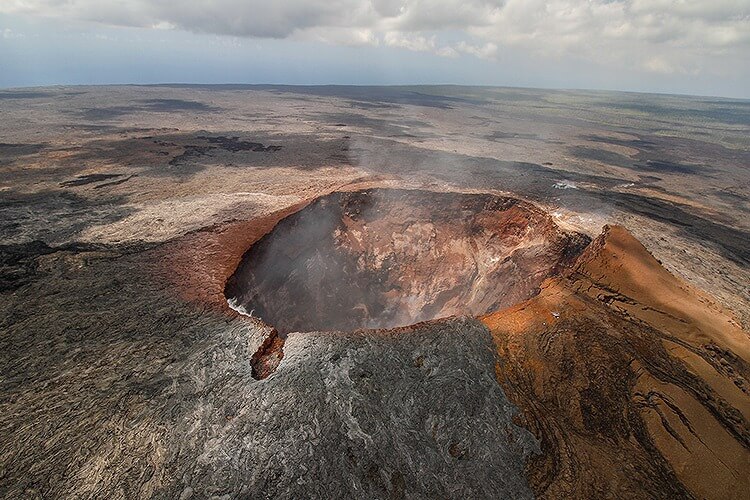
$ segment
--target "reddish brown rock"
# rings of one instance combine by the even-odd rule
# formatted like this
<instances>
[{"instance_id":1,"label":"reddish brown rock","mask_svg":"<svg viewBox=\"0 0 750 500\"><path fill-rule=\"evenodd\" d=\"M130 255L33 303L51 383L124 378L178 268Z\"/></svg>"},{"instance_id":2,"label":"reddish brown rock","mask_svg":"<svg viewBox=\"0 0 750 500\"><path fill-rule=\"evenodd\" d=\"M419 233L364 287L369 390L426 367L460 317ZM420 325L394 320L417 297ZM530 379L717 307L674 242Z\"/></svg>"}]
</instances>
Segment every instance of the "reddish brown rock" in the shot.
<instances>
[{"instance_id":1,"label":"reddish brown rock","mask_svg":"<svg viewBox=\"0 0 750 500\"><path fill-rule=\"evenodd\" d=\"M367 189L351 192L337 192L318 199L305 208L280 221L273 230L250 248L225 288L228 297L281 332L323 330L352 330L360 328L389 328L452 315L479 315L528 299L537 293L541 282L571 262L589 241L584 235L562 231L547 214L531 204L516 199L492 195L437 192L419 190Z\"/></svg>"},{"instance_id":2,"label":"reddish brown rock","mask_svg":"<svg viewBox=\"0 0 750 500\"><path fill-rule=\"evenodd\" d=\"M527 471L534 493L544 498L661 497L741 498L749 491L750 450L750 404L747 382L750 347L748 336L721 307L662 268L643 246L622 227L607 227L580 257L573 269L545 282L538 297L482 318L493 334L501 358L496 373L509 398L524 410L524 423L542 442L542 454L527 463Z\"/></svg>"}]
</instances>

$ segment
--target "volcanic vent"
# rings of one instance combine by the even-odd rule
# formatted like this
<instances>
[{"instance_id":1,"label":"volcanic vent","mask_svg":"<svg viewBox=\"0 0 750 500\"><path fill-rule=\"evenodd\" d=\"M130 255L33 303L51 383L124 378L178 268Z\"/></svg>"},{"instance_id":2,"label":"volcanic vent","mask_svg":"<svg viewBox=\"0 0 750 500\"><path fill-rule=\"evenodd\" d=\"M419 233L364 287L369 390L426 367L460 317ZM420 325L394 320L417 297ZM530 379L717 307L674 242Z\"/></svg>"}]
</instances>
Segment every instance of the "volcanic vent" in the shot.
<instances>
[{"instance_id":1,"label":"volcanic vent","mask_svg":"<svg viewBox=\"0 0 750 500\"><path fill-rule=\"evenodd\" d=\"M479 315L512 305L535 295L542 281L573 260L590 241L586 236L561 231L548 215L532 205L519 200L486 194L447 193L418 190L369 189L355 192L336 192L316 200L302 210L285 218L246 252L238 268L228 281L225 291L228 300L277 329L282 335L293 331L350 330L365 328L390 328L453 315Z\"/></svg>"}]
</instances>

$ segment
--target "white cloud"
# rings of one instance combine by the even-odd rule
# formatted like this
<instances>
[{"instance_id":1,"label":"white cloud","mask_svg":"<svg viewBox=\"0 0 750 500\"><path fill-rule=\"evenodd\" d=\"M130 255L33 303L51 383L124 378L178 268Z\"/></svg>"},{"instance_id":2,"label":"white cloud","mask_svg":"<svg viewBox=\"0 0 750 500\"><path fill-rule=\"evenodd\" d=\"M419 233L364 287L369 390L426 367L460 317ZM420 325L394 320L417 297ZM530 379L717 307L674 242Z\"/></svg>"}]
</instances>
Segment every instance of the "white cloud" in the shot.
<instances>
[{"instance_id":1,"label":"white cloud","mask_svg":"<svg viewBox=\"0 0 750 500\"><path fill-rule=\"evenodd\" d=\"M1 0L0 13L17 13L89 21L112 25L181 30L241 37L314 39L342 45L383 45L453 57L464 54L487 59L495 58L509 50L552 60L571 58L598 67L616 66L667 74L694 71L698 68L709 67L714 57L734 58L738 63L750 60L750 1L746 0L295 0L279 1L257 0L183 0L177 4L171 0Z\"/></svg>"},{"instance_id":2,"label":"white cloud","mask_svg":"<svg viewBox=\"0 0 750 500\"><path fill-rule=\"evenodd\" d=\"M453 48L449 46L445 46L440 48L435 51L436 54L442 57L453 58L455 58L459 56L459 52L457 51Z\"/></svg>"},{"instance_id":3,"label":"white cloud","mask_svg":"<svg viewBox=\"0 0 750 500\"><path fill-rule=\"evenodd\" d=\"M644 62L643 67L647 70L655 73L666 74L672 74L677 72L677 68L662 58L658 57L652 57Z\"/></svg>"},{"instance_id":4,"label":"white cloud","mask_svg":"<svg viewBox=\"0 0 750 500\"><path fill-rule=\"evenodd\" d=\"M455 49L459 52L473 55L480 58L487 59L495 58L498 52L498 47L495 43L489 42L482 45L476 45L463 41L458 43Z\"/></svg>"},{"instance_id":5,"label":"white cloud","mask_svg":"<svg viewBox=\"0 0 750 500\"><path fill-rule=\"evenodd\" d=\"M435 38L434 36L427 38L423 36L404 34L397 32L386 32L383 39L386 46L404 48L413 51L433 51L435 48Z\"/></svg>"},{"instance_id":6,"label":"white cloud","mask_svg":"<svg viewBox=\"0 0 750 500\"><path fill-rule=\"evenodd\" d=\"M374 31L368 28L356 28L334 27L316 28L308 28L302 32L298 33L298 37L305 40L314 40L336 45L351 46L379 45L380 42Z\"/></svg>"},{"instance_id":7,"label":"white cloud","mask_svg":"<svg viewBox=\"0 0 750 500\"><path fill-rule=\"evenodd\" d=\"M167 30L172 30L176 28L176 27L173 23L166 21L158 21L150 26L154 29Z\"/></svg>"},{"instance_id":8,"label":"white cloud","mask_svg":"<svg viewBox=\"0 0 750 500\"><path fill-rule=\"evenodd\" d=\"M18 33L8 28L3 28L5 29L0 29L0 37L4 39L15 39L22 38L25 36L21 33Z\"/></svg>"}]
</instances>

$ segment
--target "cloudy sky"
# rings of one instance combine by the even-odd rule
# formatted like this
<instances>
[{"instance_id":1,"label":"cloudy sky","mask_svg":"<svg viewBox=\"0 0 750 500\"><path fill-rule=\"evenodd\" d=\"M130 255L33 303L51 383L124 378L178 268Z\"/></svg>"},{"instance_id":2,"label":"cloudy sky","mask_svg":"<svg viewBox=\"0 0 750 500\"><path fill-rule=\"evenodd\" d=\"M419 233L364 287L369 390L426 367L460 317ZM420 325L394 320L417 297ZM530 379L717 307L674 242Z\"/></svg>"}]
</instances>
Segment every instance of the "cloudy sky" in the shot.
<instances>
[{"instance_id":1,"label":"cloudy sky","mask_svg":"<svg viewBox=\"0 0 750 500\"><path fill-rule=\"evenodd\" d=\"M612 89L741 97L750 98L750 0L180 0L0 0L0 87L55 84L179 82L210 83L373 84L446 83L542 87Z\"/></svg>"}]
</instances>

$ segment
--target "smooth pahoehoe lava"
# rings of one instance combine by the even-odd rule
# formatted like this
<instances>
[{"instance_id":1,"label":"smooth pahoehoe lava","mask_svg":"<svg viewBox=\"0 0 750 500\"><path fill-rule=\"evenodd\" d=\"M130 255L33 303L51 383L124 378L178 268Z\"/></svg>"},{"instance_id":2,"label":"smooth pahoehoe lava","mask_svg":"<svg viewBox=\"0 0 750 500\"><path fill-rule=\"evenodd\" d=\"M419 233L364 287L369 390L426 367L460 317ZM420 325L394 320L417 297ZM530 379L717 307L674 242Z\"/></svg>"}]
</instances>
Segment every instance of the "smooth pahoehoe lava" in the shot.
<instances>
[{"instance_id":1,"label":"smooth pahoehoe lava","mask_svg":"<svg viewBox=\"0 0 750 500\"><path fill-rule=\"evenodd\" d=\"M454 315L477 316L509 306L535 296L541 282L577 257L590 240L584 235L561 230L547 213L521 200L488 194L473 194L391 189L368 189L354 192L336 192L318 199L300 211L285 218L246 252L239 266L226 284L225 293L231 304L275 327L282 336L291 332L392 328Z\"/></svg>"}]
</instances>

